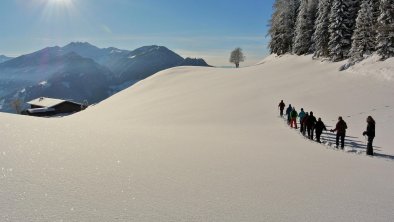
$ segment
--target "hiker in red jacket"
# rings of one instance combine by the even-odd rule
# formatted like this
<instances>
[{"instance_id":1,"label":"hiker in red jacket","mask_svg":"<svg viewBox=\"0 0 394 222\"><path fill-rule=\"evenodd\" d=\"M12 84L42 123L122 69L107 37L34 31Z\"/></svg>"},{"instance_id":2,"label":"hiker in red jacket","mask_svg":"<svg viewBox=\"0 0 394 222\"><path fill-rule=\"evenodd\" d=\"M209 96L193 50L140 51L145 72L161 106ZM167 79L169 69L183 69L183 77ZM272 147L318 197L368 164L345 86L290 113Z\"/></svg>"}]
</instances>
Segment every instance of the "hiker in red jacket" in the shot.
<instances>
[{"instance_id":1,"label":"hiker in red jacket","mask_svg":"<svg viewBox=\"0 0 394 222\"><path fill-rule=\"evenodd\" d=\"M297 120L298 114L294 107L293 108L293 109L290 114L291 121L290 124L293 129L293 124L294 126L294 128L297 129Z\"/></svg>"},{"instance_id":2,"label":"hiker in red jacket","mask_svg":"<svg viewBox=\"0 0 394 222\"><path fill-rule=\"evenodd\" d=\"M331 132L337 132L336 137L336 147L339 148L339 139L341 139L341 149L344 149L344 142L346 135L347 124L346 123L342 118L343 117L339 116L337 124L335 129L331 130Z\"/></svg>"}]
</instances>

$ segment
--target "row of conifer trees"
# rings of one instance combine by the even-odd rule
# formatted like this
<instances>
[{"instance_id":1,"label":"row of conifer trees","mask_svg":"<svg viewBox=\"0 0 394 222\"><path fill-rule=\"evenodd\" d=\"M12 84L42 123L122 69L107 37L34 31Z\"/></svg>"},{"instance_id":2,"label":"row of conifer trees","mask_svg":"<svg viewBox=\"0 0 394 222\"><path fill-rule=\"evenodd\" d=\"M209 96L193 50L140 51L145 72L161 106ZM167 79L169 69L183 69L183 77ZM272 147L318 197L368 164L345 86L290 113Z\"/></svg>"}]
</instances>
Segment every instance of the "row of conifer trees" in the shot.
<instances>
[{"instance_id":1,"label":"row of conifer trees","mask_svg":"<svg viewBox=\"0 0 394 222\"><path fill-rule=\"evenodd\" d=\"M271 38L269 45L270 52L280 55L287 53L293 53L299 55L308 54L312 54L316 57L330 58L333 61L339 61L350 58L353 61L358 61L364 58L364 56L377 52L383 60L394 56L394 0L276 0L274 4L274 10L270 23L269 34Z\"/></svg>"}]
</instances>

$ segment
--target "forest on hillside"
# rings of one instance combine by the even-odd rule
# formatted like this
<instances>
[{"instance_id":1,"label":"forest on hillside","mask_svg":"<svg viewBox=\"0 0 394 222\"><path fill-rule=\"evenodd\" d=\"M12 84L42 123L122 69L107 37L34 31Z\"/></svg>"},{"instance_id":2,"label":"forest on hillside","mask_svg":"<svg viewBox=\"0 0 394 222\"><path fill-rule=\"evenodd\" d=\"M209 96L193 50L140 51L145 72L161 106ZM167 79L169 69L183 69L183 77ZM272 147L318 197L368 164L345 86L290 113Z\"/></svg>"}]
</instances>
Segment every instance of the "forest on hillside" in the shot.
<instances>
[{"instance_id":1,"label":"forest on hillside","mask_svg":"<svg viewBox=\"0 0 394 222\"><path fill-rule=\"evenodd\" d=\"M271 38L269 45L270 53L281 55L288 53L292 53L298 55L313 54L314 58L328 58L334 62L349 59L350 64L360 61L375 52L384 60L394 56L394 0L276 0L273 7L274 9L270 23L269 34Z\"/></svg>"}]
</instances>

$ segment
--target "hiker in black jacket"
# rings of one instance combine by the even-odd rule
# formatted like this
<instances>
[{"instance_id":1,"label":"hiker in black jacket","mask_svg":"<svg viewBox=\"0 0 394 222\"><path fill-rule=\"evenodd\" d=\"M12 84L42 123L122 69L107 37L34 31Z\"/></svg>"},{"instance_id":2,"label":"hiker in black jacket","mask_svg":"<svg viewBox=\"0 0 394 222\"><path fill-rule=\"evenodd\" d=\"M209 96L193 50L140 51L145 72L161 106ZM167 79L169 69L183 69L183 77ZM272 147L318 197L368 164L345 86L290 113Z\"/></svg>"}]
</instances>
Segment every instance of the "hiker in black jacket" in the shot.
<instances>
[{"instance_id":1,"label":"hiker in black jacket","mask_svg":"<svg viewBox=\"0 0 394 222\"><path fill-rule=\"evenodd\" d=\"M285 104L282 99L278 106L280 110L280 116L282 117L283 116L283 112L285 107Z\"/></svg>"},{"instance_id":2,"label":"hiker in black jacket","mask_svg":"<svg viewBox=\"0 0 394 222\"><path fill-rule=\"evenodd\" d=\"M318 120L315 126L316 136L317 142L320 143L321 143L320 138L323 131L324 130L326 131L327 130L325 125L322 121L321 118L318 118Z\"/></svg>"},{"instance_id":3,"label":"hiker in black jacket","mask_svg":"<svg viewBox=\"0 0 394 222\"><path fill-rule=\"evenodd\" d=\"M306 125L306 121L307 122L309 117L309 113L307 112L306 112L304 117L303 117L301 122L303 129L302 128L302 133L305 137L306 131L306 127L307 129Z\"/></svg>"},{"instance_id":4,"label":"hiker in black jacket","mask_svg":"<svg viewBox=\"0 0 394 222\"><path fill-rule=\"evenodd\" d=\"M373 145L372 145L374 137L375 137L375 123L374 119L370 116L368 116L366 122L367 120L367 129L363 133L364 136L368 136L367 153L367 155L369 155L373 156Z\"/></svg>"},{"instance_id":5,"label":"hiker in black jacket","mask_svg":"<svg viewBox=\"0 0 394 222\"><path fill-rule=\"evenodd\" d=\"M339 138L341 141L341 149L344 149L346 133L347 125L345 121L343 120L341 116L339 116L338 119L338 121L336 125L336 128L332 130L329 131L333 132L337 131L336 138L336 147L339 148Z\"/></svg>"},{"instance_id":6,"label":"hiker in black jacket","mask_svg":"<svg viewBox=\"0 0 394 222\"><path fill-rule=\"evenodd\" d=\"M309 114L309 116L306 120L306 125L308 136L309 139L313 140L313 135L314 129L316 122L316 120L315 115L314 117L312 110Z\"/></svg>"}]
</instances>

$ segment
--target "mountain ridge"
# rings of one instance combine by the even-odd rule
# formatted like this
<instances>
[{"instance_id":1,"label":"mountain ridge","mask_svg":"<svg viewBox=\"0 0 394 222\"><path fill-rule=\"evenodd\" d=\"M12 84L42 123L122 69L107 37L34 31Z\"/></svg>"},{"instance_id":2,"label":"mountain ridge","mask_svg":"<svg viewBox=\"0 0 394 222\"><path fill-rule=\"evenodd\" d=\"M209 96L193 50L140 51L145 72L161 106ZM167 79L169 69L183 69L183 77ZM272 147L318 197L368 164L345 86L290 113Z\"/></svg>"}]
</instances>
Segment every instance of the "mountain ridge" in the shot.
<instances>
[{"instance_id":1,"label":"mountain ridge","mask_svg":"<svg viewBox=\"0 0 394 222\"><path fill-rule=\"evenodd\" d=\"M132 51L120 49L114 47L100 48L87 42L72 42L62 47L55 46L44 48L35 52L20 56L0 64L0 86L4 86L0 92L0 100L5 104L9 104L12 100L19 99L25 101L43 96L61 98L71 98L75 100L86 99L93 103L99 102L115 93L120 91L157 72L170 68L183 65L193 65L197 63L187 58L185 59L169 49L163 46L153 45L140 47ZM74 78L77 76L78 71L75 67L80 68L79 72L89 73L88 68L96 70L100 80L105 81L100 77L105 75L106 87L98 87L102 90L99 94L95 91L98 96L95 98L88 93L79 85L74 92L61 86L73 87L68 84L49 84L44 87L40 83L45 82L52 83L56 75L57 82L68 82L69 76L64 76L64 70L73 70ZM11 106L3 105L0 109L1 111L12 112ZM55 85L59 86L63 94L55 92L54 87ZM91 89L89 86L89 79L84 79L86 88ZM94 75L90 73L91 80L99 85L103 85L96 82ZM86 67L82 67L82 61L85 61ZM59 80L63 75L64 81ZM82 98L78 94L87 96ZM106 92L107 96L103 96Z\"/></svg>"},{"instance_id":2,"label":"mountain ridge","mask_svg":"<svg viewBox=\"0 0 394 222\"><path fill-rule=\"evenodd\" d=\"M4 55L0 55L0 63L6 62L7 61L11 59L13 59L13 57L8 57Z\"/></svg>"}]
</instances>

